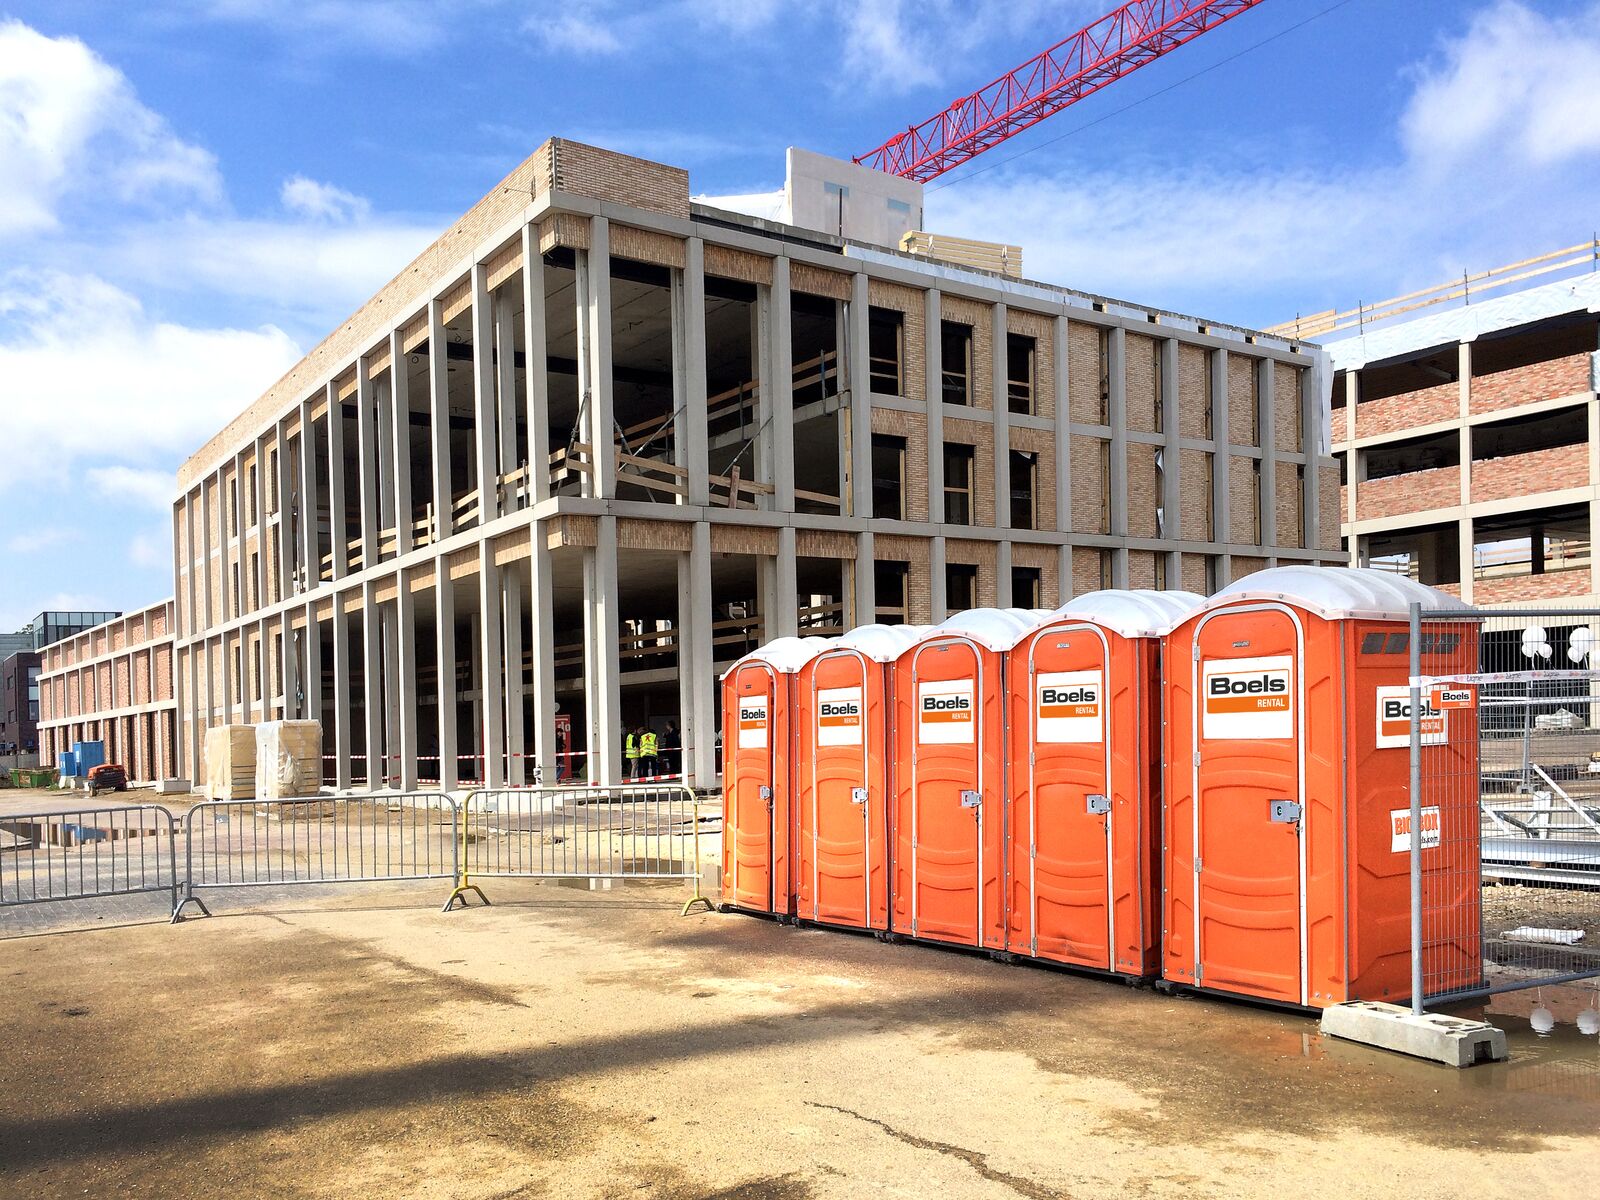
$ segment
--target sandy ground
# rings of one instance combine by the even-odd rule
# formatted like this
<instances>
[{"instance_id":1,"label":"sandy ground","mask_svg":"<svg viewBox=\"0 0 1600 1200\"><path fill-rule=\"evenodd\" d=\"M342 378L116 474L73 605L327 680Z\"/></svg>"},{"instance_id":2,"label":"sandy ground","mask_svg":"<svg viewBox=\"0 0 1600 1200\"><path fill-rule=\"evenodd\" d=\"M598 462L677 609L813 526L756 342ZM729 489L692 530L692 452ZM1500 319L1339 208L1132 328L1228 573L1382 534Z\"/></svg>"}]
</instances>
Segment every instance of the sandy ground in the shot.
<instances>
[{"instance_id":1,"label":"sandy ground","mask_svg":"<svg viewBox=\"0 0 1600 1200\"><path fill-rule=\"evenodd\" d=\"M494 886L495 906L441 915L426 889L300 890L268 912L222 911L213 920L23 933L1 912L0 973L6 1004L6 1053L0 1056L0 1192L6 1196L780 1197L1294 1196L1522 1196L1571 1187L1600 1168L1600 1045L1564 1023L1552 1039L1533 1039L1513 1015L1514 1062L1456 1073L1319 1037L1312 1020L1234 1004L1173 997L1103 981L838 933L783 928L752 916L676 913L681 892L663 884L598 893L524 883ZM1503 1012L1526 1012L1532 999L1520 993Z\"/></svg>"}]
</instances>

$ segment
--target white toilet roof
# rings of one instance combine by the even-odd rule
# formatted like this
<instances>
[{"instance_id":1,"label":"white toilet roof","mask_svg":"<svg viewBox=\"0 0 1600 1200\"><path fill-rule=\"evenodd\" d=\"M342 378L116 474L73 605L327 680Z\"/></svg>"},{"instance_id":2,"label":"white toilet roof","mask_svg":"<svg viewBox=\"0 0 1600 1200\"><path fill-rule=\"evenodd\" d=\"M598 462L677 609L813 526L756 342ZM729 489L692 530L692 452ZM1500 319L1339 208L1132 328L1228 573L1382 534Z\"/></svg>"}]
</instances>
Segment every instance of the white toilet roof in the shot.
<instances>
[{"instance_id":1,"label":"white toilet roof","mask_svg":"<svg viewBox=\"0 0 1600 1200\"><path fill-rule=\"evenodd\" d=\"M818 637L781 637L753 650L734 662L725 673L724 677L742 665L752 662L763 662L781 674L793 674L818 655L835 644L838 639Z\"/></svg>"},{"instance_id":2,"label":"white toilet roof","mask_svg":"<svg viewBox=\"0 0 1600 1200\"><path fill-rule=\"evenodd\" d=\"M859 652L870 660L881 663L893 661L908 647L926 635L932 626L868 624L856 628L833 640L828 649L851 649Z\"/></svg>"},{"instance_id":3,"label":"white toilet roof","mask_svg":"<svg viewBox=\"0 0 1600 1200\"><path fill-rule=\"evenodd\" d=\"M1070 619L1091 621L1126 637L1157 637L1173 628L1204 603L1204 597L1192 592L1174 591L1106 589L1077 596L1051 615L1051 624Z\"/></svg>"},{"instance_id":4,"label":"white toilet roof","mask_svg":"<svg viewBox=\"0 0 1600 1200\"><path fill-rule=\"evenodd\" d=\"M928 628L919 642L945 636L964 636L991 650L1002 652L1009 650L1047 619L1049 614L1041 610L979 608L954 614L941 624Z\"/></svg>"},{"instance_id":5,"label":"white toilet roof","mask_svg":"<svg viewBox=\"0 0 1600 1200\"><path fill-rule=\"evenodd\" d=\"M1239 600L1281 601L1330 620L1351 618L1408 620L1410 603L1419 603L1423 611L1470 611L1470 607L1456 597L1393 572L1372 568L1325 567L1299 565L1268 568L1232 582L1203 603L1204 610Z\"/></svg>"}]
</instances>

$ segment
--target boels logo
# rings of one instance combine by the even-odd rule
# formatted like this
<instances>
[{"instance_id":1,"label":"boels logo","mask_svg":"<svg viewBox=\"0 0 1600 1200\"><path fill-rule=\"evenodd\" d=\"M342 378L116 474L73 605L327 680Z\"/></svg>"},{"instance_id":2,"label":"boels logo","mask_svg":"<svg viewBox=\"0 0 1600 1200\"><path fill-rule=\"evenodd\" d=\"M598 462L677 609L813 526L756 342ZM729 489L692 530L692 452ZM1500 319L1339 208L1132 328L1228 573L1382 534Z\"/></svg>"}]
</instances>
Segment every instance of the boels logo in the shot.
<instances>
[{"instance_id":1,"label":"boels logo","mask_svg":"<svg viewBox=\"0 0 1600 1200\"><path fill-rule=\"evenodd\" d=\"M1063 687L1046 685L1041 687L1039 695L1039 716L1045 719L1058 719L1080 717L1097 717L1099 713L1099 691L1095 686L1082 685Z\"/></svg>"},{"instance_id":2,"label":"boels logo","mask_svg":"<svg viewBox=\"0 0 1600 1200\"><path fill-rule=\"evenodd\" d=\"M819 719L822 724L839 726L859 724L861 713L861 704L855 701L844 702L822 702L819 708Z\"/></svg>"},{"instance_id":3,"label":"boels logo","mask_svg":"<svg viewBox=\"0 0 1600 1200\"><path fill-rule=\"evenodd\" d=\"M765 701L750 702L746 701L740 704L739 718L741 729L765 729L767 722L767 707Z\"/></svg>"},{"instance_id":4,"label":"boels logo","mask_svg":"<svg viewBox=\"0 0 1600 1200\"><path fill-rule=\"evenodd\" d=\"M1376 745L1381 748L1400 748L1410 746L1411 712L1409 687L1404 686L1389 686L1376 689L1377 730ZM1421 697L1420 733L1422 745L1438 745L1447 741L1448 727L1447 716L1425 691Z\"/></svg>"},{"instance_id":5,"label":"boels logo","mask_svg":"<svg viewBox=\"0 0 1600 1200\"><path fill-rule=\"evenodd\" d=\"M1285 712L1290 710L1290 678L1288 670L1265 670L1245 673L1218 673L1208 676L1206 690L1206 710L1211 713L1240 713Z\"/></svg>"},{"instance_id":6,"label":"boels logo","mask_svg":"<svg viewBox=\"0 0 1600 1200\"><path fill-rule=\"evenodd\" d=\"M945 719L950 720L970 720L971 704L970 695L960 695L930 695L922 697L923 720Z\"/></svg>"}]
</instances>

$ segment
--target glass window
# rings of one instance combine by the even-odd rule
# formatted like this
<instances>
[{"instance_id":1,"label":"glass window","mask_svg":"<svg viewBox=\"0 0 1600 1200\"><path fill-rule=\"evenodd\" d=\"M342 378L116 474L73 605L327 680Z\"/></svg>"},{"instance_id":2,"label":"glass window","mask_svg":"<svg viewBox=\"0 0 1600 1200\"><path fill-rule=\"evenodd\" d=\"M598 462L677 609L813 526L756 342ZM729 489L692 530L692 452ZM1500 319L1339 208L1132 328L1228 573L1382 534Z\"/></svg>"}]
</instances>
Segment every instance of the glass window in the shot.
<instances>
[{"instance_id":1,"label":"glass window","mask_svg":"<svg viewBox=\"0 0 1600 1200\"><path fill-rule=\"evenodd\" d=\"M1036 489L1037 455L1032 452L1012 450L1009 455L1010 463L1010 524L1013 529L1035 529L1036 511L1035 493Z\"/></svg>"},{"instance_id":2,"label":"glass window","mask_svg":"<svg viewBox=\"0 0 1600 1200\"><path fill-rule=\"evenodd\" d=\"M1042 608L1042 573L1040 569L1032 567L1012 567L1012 606L1020 608L1033 609Z\"/></svg>"},{"instance_id":3,"label":"glass window","mask_svg":"<svg viewBox=\"0 0 1600 1200\"><path fill-rule=\"evenodd\" d=\"M974 454L974 446L957 443L946 443L944 447L945 522L952 524L968 525L972 523L972 497Z\"/></svg>"},{"instance_id":4,"label":"glass window","mask_svg":"<svg viewBox=\"0 0 1600 1200\"><path fill-rule=\"evenodd\" d=\"M964 406L972 404L972 326L957 322L941 321L941 362L943 399L947 403Z\"/></svg>"},{"instance_id":5,"label":"glass window","mask_svg":"<svg viewBox=\"0 0 1600 1200\"><path fill-rule=\"evenodd\" d=\"M879 624L904 624L907 620L907 585L909 564L905 562L879 560L874 565L876 619Z\"/></svg>"},{"instance_id":6,"label":"glass window","mask_svg":"<svg viewBox=\"0 0 1600 1200\"><path fill-rule=\"evenodd\" d=\"M976 598L978 569L975 565L953 563L946 566L946 598L947 608L951 613L968 610L976 607Z\"/></svg>"},{"instance_id":7,"label":"glass window","mask_svg":"<svg viewBox=\"0 0 1600 1200\"><path fill-rule=\"evenodd\" d=\"M899 520L904 518L904 467L907 443L905 438L879 434L872 434L872 449L873 515L876 519Z\"/></svg>"},{"instance_id":8,"label":"glass window","mask_svg":"<svg viewBox=\"0 0 1600 1200\"><path fill-rule=\"evenodd\" d=\"M872 393L900 396L904 394L903 377L903 314L897 310L873 307L869 311L868 329L869 335L869 388Z\"/></svg>"},{"instance_id":9,"label":"glass window","mask_svg":"<svg viewBox=\"0 0 1600 1200\"><path fill-rule=\"evenodd\" d=\"M1035 410L1035 395L1036 343L1034 338L1008 332L1006 348L1007 356L1007 382L1009 411L1018 414L1032 414Z\"/></svg>"}]
</instances>

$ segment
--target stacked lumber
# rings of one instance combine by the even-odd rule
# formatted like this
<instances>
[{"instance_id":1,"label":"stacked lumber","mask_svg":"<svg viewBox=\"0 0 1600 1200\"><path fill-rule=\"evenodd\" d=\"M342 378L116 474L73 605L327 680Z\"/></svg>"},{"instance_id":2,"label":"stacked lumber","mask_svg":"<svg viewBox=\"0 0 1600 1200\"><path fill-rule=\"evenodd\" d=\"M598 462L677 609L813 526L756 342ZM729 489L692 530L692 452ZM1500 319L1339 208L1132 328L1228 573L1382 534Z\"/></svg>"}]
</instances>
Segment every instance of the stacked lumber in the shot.
<instances>
[{"instance_id":1,"label":"stacked lumber","mask_svg":"<svg viewBox=\"0 0 1600 1200\"><path fill-rule=\"evenodd\" d=\"M320 792L322 775L320 722L313 720L263 722L256 726L255 757L255 796L261 800L313 796Z\"/></svg>"},{"instance_id":2,"label":"stacked lumber","mask_svg":"<svg viewBox=\"0 0 1600 1200\"><path fill-rule=\"evenodd\" d=\"M248 799L255 795L256 777L256 734L254 725L237 724L209 728L206 733L204 771L204 791L211 799L222 800Z\"/></svg>"}]
</instances>

